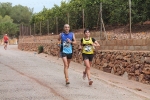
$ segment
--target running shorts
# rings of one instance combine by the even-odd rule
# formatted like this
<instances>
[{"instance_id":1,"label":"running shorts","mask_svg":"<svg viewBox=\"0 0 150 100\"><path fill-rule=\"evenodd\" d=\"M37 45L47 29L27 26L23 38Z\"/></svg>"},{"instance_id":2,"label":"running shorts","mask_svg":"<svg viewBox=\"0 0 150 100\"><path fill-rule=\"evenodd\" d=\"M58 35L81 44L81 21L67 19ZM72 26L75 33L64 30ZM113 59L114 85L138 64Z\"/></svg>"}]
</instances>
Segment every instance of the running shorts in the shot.
<instances>
[{"instance_id":1,"label":"running shorts","mask_svg":"<svg viewBox=\"0 0 150 100\"><path fill-rule=\"evenodd\" d=\"M5 41L3 42L7 44L8 42L9 41Z\"/></svg>"},{"instance_id":2,"label":"running shorts","mask_svg":"<svg viewBox=\"0 0 150 100\"><path fill-rule=\"evenodd\" d=\"M82 54L83 60L85 60L89 59L89 61L92 61L94 56L94 54Z\"/></svg>"},{"instance_id":3,"label":"running shorts","mask_svg":"<svg viewBox=\"0 0 150 100\"><path fill-rule=\"evenodd\" d=\"M71 54L61 53L61 57L64 58L62 57L67 57L67 59L72 59L72 52Z\"/></svg>"}]
</instances>

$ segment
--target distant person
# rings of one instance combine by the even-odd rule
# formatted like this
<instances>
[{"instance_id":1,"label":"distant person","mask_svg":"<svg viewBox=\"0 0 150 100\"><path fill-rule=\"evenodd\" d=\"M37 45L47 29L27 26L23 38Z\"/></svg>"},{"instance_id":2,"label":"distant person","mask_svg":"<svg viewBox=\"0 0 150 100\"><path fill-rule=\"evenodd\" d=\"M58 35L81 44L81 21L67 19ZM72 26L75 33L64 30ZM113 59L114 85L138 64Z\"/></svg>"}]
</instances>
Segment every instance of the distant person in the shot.
<instances>
[{"instance_id":1,"label":"distant person","mask_svg":"<svg viewBox=\"0 0 150 100\"><path fill-rule=\"evenodd\" d=\"M94 55L94 50L96 46L101 46L99 44L94 38L90 37L90 33L88 29L87 29L85 30L84 31L84 36L81 40L81 45L79 46L79 50L82 50L82 55L84 62L84 63L86 67L84 72L83 70L83 79L87 78L86 77L87 74L89 85L92 85L93 81L91 79L90 70L91 64L92 66L92 62Z\"/></svg>"},{"instance_id":2,"label":"distant person","mask_svg":"<svg viewBox=\"0 0 150 100\"><path fill-rule=\"evenodd\" d=\"M69 79L68 71L72 57L73 51L73 46L71 45L76 44L76 40L75 36L73 32L70 32L70 28L69 24L65 24L64 27L64 32L60 33L58 40L62 42L61 43L60 45L61 45L60 49L61 55L64 65L64 72L66 81L66 85L70 84Z\"/></svg>"},{"instance_id":3,"label":"distant person","mask_svg":"<svg viewBox=\"0 0 150 100\"><path fill-rule=\"evenodd\" d=\"M7 50L8 41L9 39L6 33L3 38L4 42L4 49Z\"/></svg>"}]
</instances>

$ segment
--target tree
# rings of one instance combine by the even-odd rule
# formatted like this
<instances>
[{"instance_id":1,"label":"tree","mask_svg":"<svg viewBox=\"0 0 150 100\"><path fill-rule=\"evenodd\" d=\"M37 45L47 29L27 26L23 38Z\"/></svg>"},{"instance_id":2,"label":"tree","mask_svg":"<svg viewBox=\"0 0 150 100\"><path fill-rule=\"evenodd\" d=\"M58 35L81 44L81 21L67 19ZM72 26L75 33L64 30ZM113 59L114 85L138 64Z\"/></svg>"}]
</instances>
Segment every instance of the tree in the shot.
<instances>
[{"instance_id":1,"label":"tree","mask_svg":"<svg viewBox=\"0 0 150 100\"><path fill-rule=\"evenodd\" d=\"M6 2L8 3L1 3L0 1L0 16L1 14L0 19L0 33L1 35L5 33L7 33L11 36L13 36L17 34L18 34L19 30L18 28L20 23L24 23L25 25L29 25L31 18L33 14L33 9L31 9L25 6L20 5L12 6L12 3Z\"/></svg>"},{"instance_id":2,"label":"tree","mask_svg":"<svg viewBox=\"0 0 150 100\"><path fill-rule=\"evenodd\" d=\"M4 35L6 33L10 36L14 36L18 30L18 28L17 24L13 23L13 19L11 19L11 17L6 15L4 18L1 16L0 17L0 35Z\"/></svg>"},{"instance_id":3,"label":"tree","mask_svg":"<svg viewBox=\"0 0 150 100\"><path fill-rule=\"evenodd\" d=\"M128 0L69 0L68 2L64 1L62 1L60 6L56 5L54 5L54 7L50 9L43 8L43 10L42 11L38 13L33 15L31 20L31 24L36 23L40 23L38 22L43 21L49 20L50 22L50 31L54 31L56 28L55 21L56 17L58 17L59 29L61 31L64 24L67 23L67 18L68 18L67 14L69 13L70 17L70 24L73 29L79 29L83 27L82 25L83 18L82 13L82 9L84 9L85 13L85 26L89 28L94 29L99 21L100 15L99 16L100 8L100 4L102 1L103 5L103 19L105 24L110 25L127 25L129 22L129 5ZM141 23L145 21L150 19L150 5L150 0L144 0L146 1L140 0L132 0L132 20L133 24L135 24L141 22ZM43 28L45 31L46 24L43 22L42 27L45 27Z\"/></svg>"},{"instance_id":4,"label":"tree","mask_svg":"<svg viewBox=\"0 0 150 100\"><path fill-rule=\"evenodd\" d=\"M8 2L6 3L1 3L0 1L0 14L3 18L6 14L7 15L9 16L11 12L12 6L12 4Z\"/></svg>"},{"instance_id":5,"label":"tree","mask_svg":"<svg viewBox=\"0 0 150 100\"><path fill-rule=\"evenodd\" d=\"M18 23L16 24L22 23L29 24L31 18L33 13L33 9L31 9L27 7L21 5L17 5L13 7L10 15L11 17L14 21L14 23Z\"/></svg>"}]
</instances>

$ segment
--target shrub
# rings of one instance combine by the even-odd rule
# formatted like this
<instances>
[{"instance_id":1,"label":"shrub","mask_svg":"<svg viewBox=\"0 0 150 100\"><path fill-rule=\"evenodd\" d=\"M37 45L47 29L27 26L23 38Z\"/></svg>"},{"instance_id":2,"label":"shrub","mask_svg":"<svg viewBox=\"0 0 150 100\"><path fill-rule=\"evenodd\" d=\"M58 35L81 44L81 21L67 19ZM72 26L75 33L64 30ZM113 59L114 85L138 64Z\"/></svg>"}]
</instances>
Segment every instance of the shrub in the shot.
<instances>
[{"instance_id":1,"label":"shrub","mask_svg":"<svg viewBox=\"0 0 150 100\"><path fill-rule=\"evenodd\" d=\"M44 50L43 46L39 46L38 49L38 54L42 53Z\"/></svg>"}]
</instances>

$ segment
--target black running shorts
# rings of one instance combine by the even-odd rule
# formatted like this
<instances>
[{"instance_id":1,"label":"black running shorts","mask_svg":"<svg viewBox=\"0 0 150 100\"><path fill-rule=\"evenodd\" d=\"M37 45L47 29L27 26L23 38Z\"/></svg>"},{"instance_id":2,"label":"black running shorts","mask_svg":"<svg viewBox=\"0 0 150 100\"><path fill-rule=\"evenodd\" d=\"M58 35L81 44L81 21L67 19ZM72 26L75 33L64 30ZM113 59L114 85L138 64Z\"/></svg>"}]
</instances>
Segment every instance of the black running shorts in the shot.
<instances>
[{"instance_id":1,"label":"black running shorts","mask_svg":"<svg viewBox=\"0 0 150 100\"><path fill-rule=\"evenodd\" d=\"M67 57L67 59L72 59L72 52L71 54L61 53L61 57L64 58L62 57Z\"/></svg>"},{"instance_id":2,"label":"black running shorts","mask_svg":"<svg viewBox=\"0 0 150 100\"><path fill-rule=\"evenodd\" d=\"M94 56L94 54L82 54L83 60L85 60L89 59L89 61L92 61Z\"/></svg>"},{"instance_id":3,"label":"black running shorts","mask_svg":"<svg viewBox=\"0 0 150 100\"><path fill-rule=\"evenodd\" d=\"M7 44L8 42L9 41L5 41L3 42Z\"/></svg>"}]
</instances>

